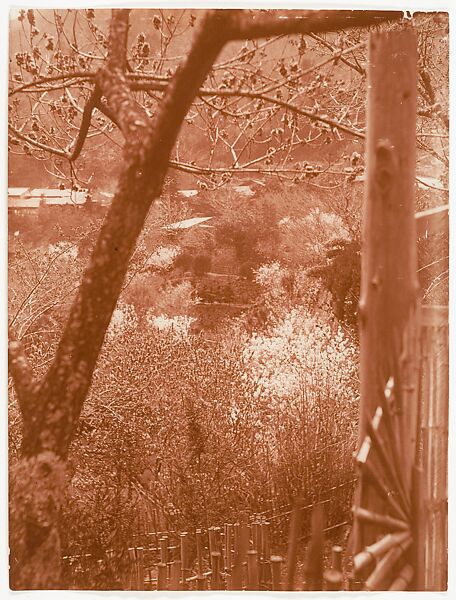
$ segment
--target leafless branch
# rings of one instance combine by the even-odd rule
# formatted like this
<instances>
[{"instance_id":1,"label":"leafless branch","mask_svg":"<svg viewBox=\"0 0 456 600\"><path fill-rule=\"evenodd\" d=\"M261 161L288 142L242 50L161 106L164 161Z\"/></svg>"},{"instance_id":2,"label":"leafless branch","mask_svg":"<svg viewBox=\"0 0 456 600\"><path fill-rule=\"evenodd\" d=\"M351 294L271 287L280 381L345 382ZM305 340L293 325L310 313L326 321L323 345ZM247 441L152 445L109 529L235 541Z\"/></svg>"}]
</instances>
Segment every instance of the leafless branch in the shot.
<instances>
[{"instance_id":1,"label":"leafless branch","mask_svg":"<svg viewBox=\"0 0 456 600\"><path fill-rule=\"evenodd\" d=\"M358 27L367 27L380 24L389 21L401 20L403 16L403 11L327 11L323 10L319 11L311 10L303 11L291 10L285 16L282 12L272 11L265 13L258 13L248 14L244 11L234 16L230 32L230 39L235 40L253 39L285 34L310 33L321 33L348 29Z\"/></svg>"}]
</instances>

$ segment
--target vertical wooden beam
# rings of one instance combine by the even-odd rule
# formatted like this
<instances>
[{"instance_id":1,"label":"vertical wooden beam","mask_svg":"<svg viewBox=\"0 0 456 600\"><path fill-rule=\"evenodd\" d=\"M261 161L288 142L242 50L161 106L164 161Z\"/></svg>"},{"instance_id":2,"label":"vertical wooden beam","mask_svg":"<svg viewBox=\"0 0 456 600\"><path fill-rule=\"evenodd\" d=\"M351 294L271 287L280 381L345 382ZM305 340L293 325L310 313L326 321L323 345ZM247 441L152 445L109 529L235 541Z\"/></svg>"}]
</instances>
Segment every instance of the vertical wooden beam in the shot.
<instances>
[{"instance_id":1,"label":"vertical wooden beam","mask_svg":"<svg viewBox=\"0 0 456 600\"><path fill-rule=\"evenodd\" d=\"M271 561L272 581L272 591L282 591L282 567L283 559L281 556L273 555L270 560Z\"/></svg>"},{"instance_id":2,"label":"vertical wooden beam","mask_svg":"<svg viewBox=\"0 0 456 600\"><path fill-rule=\"evenodd\" d=\"M420 464L423 469L423 487L422 492L426 501L424 515L426 526L423 534L424 558L425 567L422 571L423 579L423 586L426 591L446 591L448 576L448 525L447 514L448 492L447 485L448 467L449 364L448 306L422 306L420 391L421 397L421 433ZM419 574L416 578L419 585Z\"/></svg>"},{"instance_id":3,"label":"vertical wooden beam","mask_svg":"<svg viewBox=\"0 0 456 600\"><path fill-rule=\"evenodd\" d=\"M221 553L217 551L213 551L210 555L211 571L211 590L218 590L222 589L221 574L220 575L221 557Z\"/></svg>"},{"instance_id":4,"label":"vertical wooden beam","mask_svg":"<svg viewBox=\"0 0 456 600\"><path fill-rule=\"evenodd\" d=\"M203 533L201 529L197 529L196 532L197 559L197 563L198 575L201 576L203 575Z\"/></svg>"},{"instance_id":5,"label":"vertical wooden beam","mask_svg":"<svg viewBox=\"0 0 456 600\"><path fill-rule=\"evenodd\" d=\"M371 33L369 47L366 166L367 180L363 224L361 294L359 310L361 357L360 362L361 398L359 434L359 447L366 436L368 421L372 418L379 403L379 393L395 370L399 369L402 403L400 450L405 476L405 489L411 491L411 476L415 453L417 425L417 398L416 323L418 291L414 208L417 70L417 45L415 32L410 26L399 30ZM357 523L354 538L355 552L373 541L374 531ZM357 488L357 503L362 499L363 507L382 512L382 505L372 492Z\"/></svg>"},{"instance_id":6,"label":"vertical wooden beam","mask_svg":"<svg viewBox=\"0 0 456 600\"><path fill-rule=\"evenodd\" d=\"M302 503L299 499L296 500L291 513L290 519L288 539L287 558L286 592L294 590L294 584L297 562L298 547L302 524L301 520L302 518Z\"/></svg>"},{"instance_id":7,"label":"vertical wooden beam","mask_svg":"<svg viewBox=\"0 0 456 600\"><path fill-rule=\"evenodd\" d=\"M182 571L181 575L182 581L182 589L185 590L187 589L187 583L186 579L190 576L191 571L189 561L190 563L189 547L189 543L187 531L180 534L180 538L181 546L180 544L181 556L181 565Z\"/></svg>"},{"instance_id":8,"label":"vertical wooden beam","mask_svg":"<svg viewBox=\"0 0 456 600\"><path fill-rule=\"evenodd\" d=\"M144 585L145 579L144 556L144 547L136 547L136 551L138 579L138 585L137 589L141 591L145 589Z\"/></svg>"},{"instance_id":9,"label":"vertical wooden beam","mask_svg":"<svg viewBox=\"0 0 456 600\"><path fill-rule=\"evenodd\" d=\"M258 552L253 549L247 551L247 590L252 591L259 590L259 583Z\"/></svg>"},{"instance_id":10,"label":"vertical wooden beam","mask_svg":"<svg viewBox=\"0 0 456 600\"><path fill-rule=\"evenodd\" d=\"M323 587L324 548L324 539L325 517L323 504L318 504L313 508L311 520L311 535L306 554L306 559L304 568L305 574L305 589L309 591L321 591Z\"/></svg>"}]
</instances>

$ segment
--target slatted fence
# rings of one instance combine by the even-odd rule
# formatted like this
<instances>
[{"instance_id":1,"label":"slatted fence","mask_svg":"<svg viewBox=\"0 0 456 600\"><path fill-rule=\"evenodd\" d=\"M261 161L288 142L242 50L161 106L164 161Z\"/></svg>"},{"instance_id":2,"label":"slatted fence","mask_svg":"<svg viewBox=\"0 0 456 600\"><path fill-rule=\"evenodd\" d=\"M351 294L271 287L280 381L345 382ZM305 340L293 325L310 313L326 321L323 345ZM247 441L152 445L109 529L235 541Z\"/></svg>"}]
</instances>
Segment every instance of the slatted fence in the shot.
<instances>
[{"instance_id":1,"label":"slatted fence","mask_svg":"<svg viewBox=\"0 0 456 600\"><path fill-rule=\"evenodd\" d=\"M102 558L87 554L64 557L64 572L69 587L81 587L81 582L94 580L101 571L116 573L122 590L279 590L313 588L315 577L315 555L322 555L317 562L323 566L323 553L328 553L325 589L334 589L342 585L341 562L341 546L331 552L329 542L323 546L314 543L317 537L322 540L324 536L333 539L336 534L341 539L351 522L346 513L340 512L340 501L348 506L356 480L351 480L328 489L324 499L312 504L300 503L294 507L288 505L253 515L241 514L238 521L196 530L191 532L165 531L138 533L133 536L133 545L123 551L121 558L109 549ZM313 516L316 511L325 515L325 522L316 530ZM297 568L299 572L298 579L291 575Z\"/></svg>"}]
</instances>

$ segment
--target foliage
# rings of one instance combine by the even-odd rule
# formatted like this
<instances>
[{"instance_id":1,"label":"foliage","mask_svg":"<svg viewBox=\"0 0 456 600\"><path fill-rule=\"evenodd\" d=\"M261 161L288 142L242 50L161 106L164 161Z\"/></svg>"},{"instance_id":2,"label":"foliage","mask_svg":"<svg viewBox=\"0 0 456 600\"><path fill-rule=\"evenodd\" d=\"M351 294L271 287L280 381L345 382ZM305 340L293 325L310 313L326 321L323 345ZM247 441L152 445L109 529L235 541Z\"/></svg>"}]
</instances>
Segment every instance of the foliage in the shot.
<instances>
[{"instance_id":1,"label":"foliage","mask_svg":"<svg viewBox=\"0 0 456 600\"><path fill-rule=\"evenodd\" d=\"M18 502L20 544L12 545L13 588L28 588L30 573L35 587L59 587L59 513L71 535L63 539L67 553L86 546L100 554L108 544L123 549L137 521L152 507L167 524L189 527L234 515L243 505L256 510L267 502L291 501L296 494L319 496L328 484L351 476L348 458L352 448L356 382L352 377L355 352L337 327L315 317L292 297L297 273L289 272L278 280L284 294L264 293L264 329L253 335L242 319L211 337L191 334L189 310L195 299L191 282L172 282L165 276L176 255L162 238L175 236L156 221L150 239L139 240L151 208L162 191L169 166L198 179L199 190L214 190L247 172L326 189L338 189L356 181L364 172L358 141L364 139L364 111L366 31L352 28L397 20L401 15L360 12L328 19L284 19L280 11L253 16L249 11L209 11L204 17L183 11L158 11L149 32L141 19L130 21L130 10L113 10L107 35L102 12L59 10L43 14L21 10L11 44L9 151L44 161L52 179L111 187L114 171L119 173L117 189L80 284L70 285L84 261L56 236L48 253L26 256L26 277L16 268L18 295L12 299L14 318L33 368L29 369L19 341L10 344L10 369L15 385L10 405L15 425L18 421L17 396L23 428L10 431L14 496ZM260 264L277 260L279 214L268 200L243 206L237 217L228 216L213 238L235 254L241 277L268 276ZM436 81L429 73L432 50L446 28L445 18L420 17L425 33L421 37L420 135L441 141L442 149L421 140L422 149L446 166L447 108L437 100ZM149 280L160 285L154 301L140 312L122 297L138 275L141 295ZM303 215L303 226L344 229L342 251L355 242L352 230L332 216L328 219ZM44 309L51 322L41 320L40 304L57 291L61 272L66 293ZM186 34L198 19L204 21L190 50ZM71 485L66 487L61 474L68 465L73 469ZM43 355L53 357L49 370L36 359ZM196 261L198 277L206 271L207 260ZM337 296L333 267L328 289ZM291 386L279 378L285 363ZM317 386L309 375L312 368L324 384ZM269 266L269 277L280 277L280 268ZM78 289L70 311L64 300ZM110 162L123 142L122 160ZM435 126L435 132L422 128L426 118ZM290 350L297 356L292 366L286 363ZM329 33L343 22L348 31ZM43 568L49 554L53 569ZM318 243L311 241L309 249L317 253ZM437 62L444 67L444 52Z\"/></svg>"}]
</instances>

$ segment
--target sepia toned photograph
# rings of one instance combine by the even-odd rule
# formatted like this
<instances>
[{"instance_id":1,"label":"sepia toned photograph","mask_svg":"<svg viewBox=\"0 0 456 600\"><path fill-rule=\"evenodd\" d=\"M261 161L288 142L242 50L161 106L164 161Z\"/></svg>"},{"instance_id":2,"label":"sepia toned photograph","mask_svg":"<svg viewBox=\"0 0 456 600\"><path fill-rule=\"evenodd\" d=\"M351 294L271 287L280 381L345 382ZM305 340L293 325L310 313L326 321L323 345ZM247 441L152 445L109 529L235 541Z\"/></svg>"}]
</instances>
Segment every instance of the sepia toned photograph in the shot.
<instances>
[{"instance_id":1,"label":"sepia toned photograph","mask_svg":"<svg viewBox=\"0 0 456 600\"><path fill-rule=\"evenodd\" d=\"M8 584L11 591L68 590L127 592L329 592L448 591L449 279L449 14L443 10L369 10L248 7L242 8L9 7L6 100L8 340L7 511Z\"/></svg>"}]
</instances>

